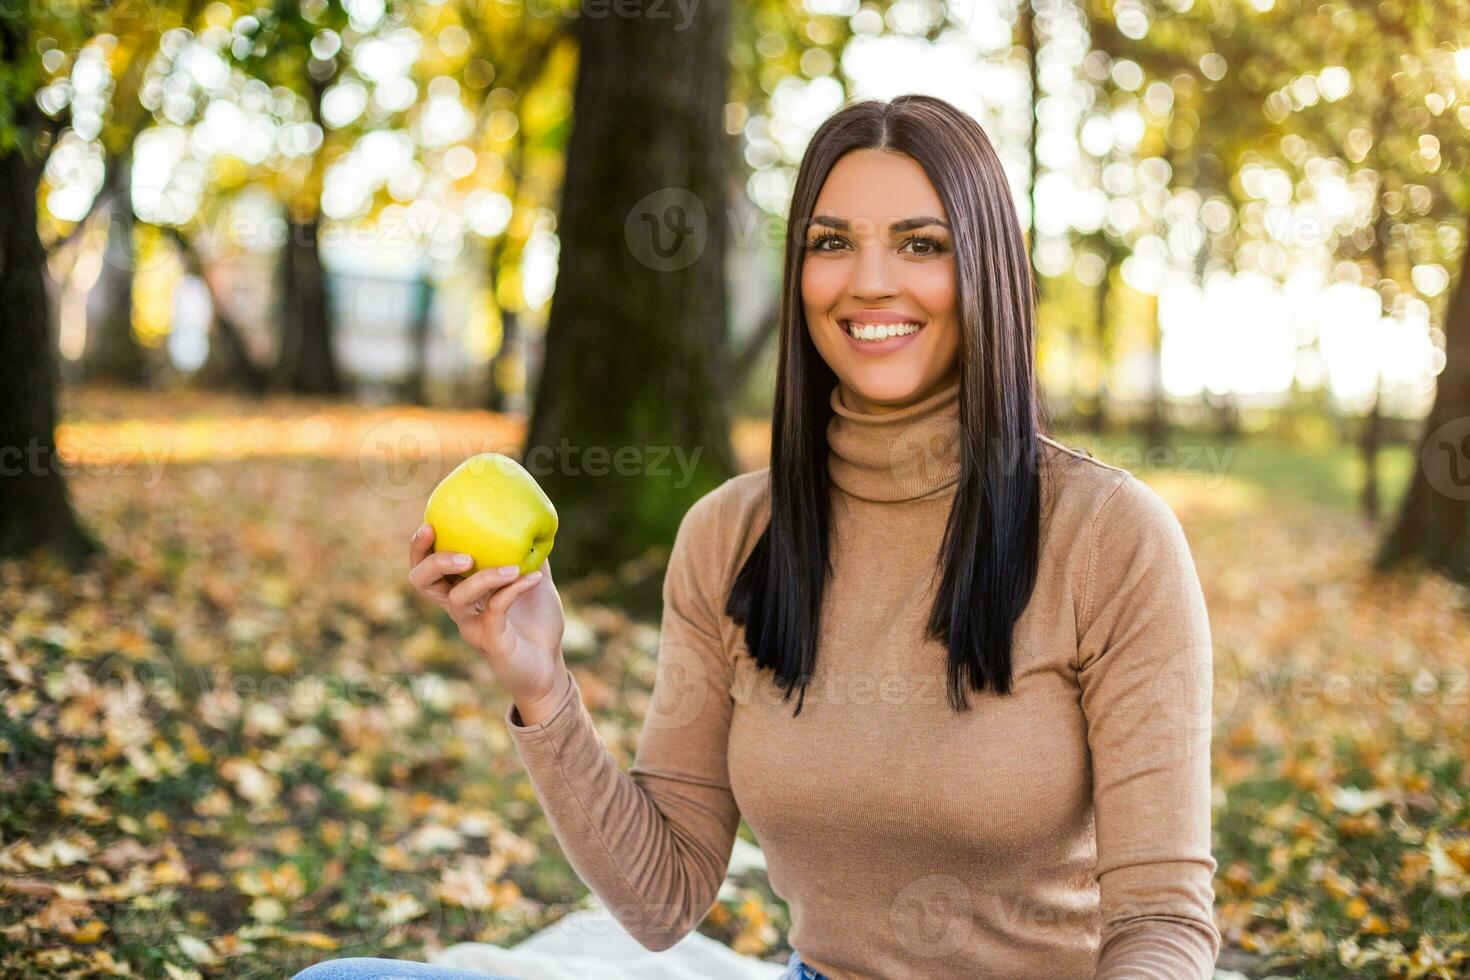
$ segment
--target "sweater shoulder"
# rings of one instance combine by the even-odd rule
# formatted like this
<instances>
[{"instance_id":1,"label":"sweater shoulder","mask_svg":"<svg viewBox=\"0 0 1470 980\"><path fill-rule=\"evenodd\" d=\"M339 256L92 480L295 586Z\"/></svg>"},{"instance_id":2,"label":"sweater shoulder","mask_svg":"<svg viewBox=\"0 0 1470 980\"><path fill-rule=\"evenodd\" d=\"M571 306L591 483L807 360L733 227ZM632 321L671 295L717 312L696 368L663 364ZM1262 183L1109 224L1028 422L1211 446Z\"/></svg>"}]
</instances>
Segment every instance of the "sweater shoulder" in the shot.
<instances>
[{"instance_id":1,"label":"sweater shoulder","mask_svg":"<svg viewBox=\"0 0 1470 980\"><path fill-rule=\"evenodd\" d=\"M1162 500L1147 482L1126 468L1103 462L1084 449L1068 446L1048 436L1042 435L1040 439L1051 461L1063 461L1062 466L1073 483L1082 485L1095 494L1100 493L1106 498L1121 490L1119 496L1141 497Z\"/></svg>"},{"instance_id":2,"label":"sweater shoulder","mask_svg":"<svg viewBox=\"0 0 1470 980\"><path fill-rule=\"evenodd\" d=\"M1126 481L1137 478L1128 470L1099 460L1084 449L1068 446L1046 435L1040 435L1039 440L1043 451L1044 467L1043 482L1055 504L1079 515L1096 513L1113 493Z\"/></svg>"},{"instance_id":3,"label":"sweater shoulder","mask_svg":"<svg viewBox=\"0 0 1470 980\"><path fill-rule=\"evenodd\" d=\"M764 512L769 507L769 467L737 474L707 493L700 503L710 501L709 506L720 511L732 527L740 525Z\"/></svg>"},{"instance_id":4,"label":"sweater shoulder","mask_svg":"<svg viewBox=\"0 0 1470 980\"><path fill-rule=\"evenodd\" d=\"M753 512L767 505L770 473L769 467L764 467L759 469L737 474L711 492L713 494L723 494L731 500L735 509Z\"/></svg>"},{"instance_id":5,"label":"sweater shoulder","mask_svg":"<svg viewBox=\"0 0 1470 980\"><path fill-rule=\"evenodd\" d=\"M1124 476L1129 474L1128 470L1105 462L1095 457L1087 450L1077 447L1069 446L1048 435L1038 434L1039 441L1044 448L1049 462L1063 461L1067 464L1076 464L1086 475L1115 485Z\"/></svg>"},{"instance_id":6,"label":"sweater shoulder","mask_svg":"<svg viewBox=\"0 0 1470 980\"><path fill-rule=\"evenodd\" d=\"M689 509L684 519L681 533L688 536L691 544L712 559L717 556L711 552L723 553L727 557L744 550L742 545L753 540L763 529L769 510L769 467L732 476L699 498Z\"/></svg>"},{"instance_id":7,"label":"sweater shoulder","mask_svg":"<svg viewBox=\"0 0 1470 980\"><path fill-rule=\"evenodd\" d=\"M1085 545L1081 550L1086 555L1092 543L1112 530L1122 528L1131 533L1163 532L1168 535L1182 537L1179 520L1168 503L1150 484L1129 470L1097 459L1083 450L1067 446L1044 435L1041 439L1046 462L1043 477L1046 517L1049 533L1059 541Z\"/></svg>"},{"instance_id":8,"label":"sweater shoulder","mask_svg":"<svg viewBox=\"0 0 1470 980\"><path fill-rule=\"evenodd\" d=\"M725 626L730 625L726 605L732 583L766 525L768 511L766 469L731 477L696 500L686 512L680 524L672 550L665 585L665 604L681 592L698 595L712 622L722 617Z\"/></svg>"},{"instance_id":9,"label":"sweater shoulder","mask_svg":"<svg viewBox=\"0 0 1470 980\"><path fill-rule=\"evenodd\" d=\"M1103 462L1083 450L1069 447L1044 435L1041 441L1046 448L1047 462L1044 482L1049 488L1050 503L1048 516L1052 531L1060 540L1087 545L1081 550L1090 559L1099 542L1117 538L1161 535L1177 546L1187 547L1181 524L1169 503L1147 482L1128 469Z\"/></svg>"}]
</instances>

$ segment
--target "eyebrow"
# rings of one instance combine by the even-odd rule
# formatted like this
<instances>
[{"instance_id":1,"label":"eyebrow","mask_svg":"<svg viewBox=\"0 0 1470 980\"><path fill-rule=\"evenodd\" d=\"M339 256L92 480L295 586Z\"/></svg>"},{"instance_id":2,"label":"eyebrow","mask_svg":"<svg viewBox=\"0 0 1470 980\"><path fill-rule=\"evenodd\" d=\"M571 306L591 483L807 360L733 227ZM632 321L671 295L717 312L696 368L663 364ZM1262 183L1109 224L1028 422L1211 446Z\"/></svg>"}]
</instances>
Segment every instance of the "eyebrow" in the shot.
<instances>
[{"instance_id":1,"label":"eyebrow","mask_svg":"<svg viewBox=\"0 0 1470 980\"><path fill-rule=\"evenodd\" d=\"M944 220L930 216L921 216L897 221L890 224L889 229L891 233L899 233L935 224L948 230L949 226ZM811 219L811 223L815 225L821 225L844 231L850 230L850 223L844 219L831 216L816 216Z\"/></svg>"}]
</instances>

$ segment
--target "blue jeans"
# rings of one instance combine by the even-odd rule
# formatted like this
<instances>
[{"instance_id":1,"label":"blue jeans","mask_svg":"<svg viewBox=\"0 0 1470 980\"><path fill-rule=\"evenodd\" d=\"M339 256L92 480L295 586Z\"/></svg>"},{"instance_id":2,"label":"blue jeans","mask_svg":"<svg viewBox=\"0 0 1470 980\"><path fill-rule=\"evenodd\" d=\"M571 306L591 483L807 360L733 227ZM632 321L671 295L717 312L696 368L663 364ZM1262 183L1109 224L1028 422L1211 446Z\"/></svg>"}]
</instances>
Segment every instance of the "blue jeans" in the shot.
<instances>
[{"instance_id":1,"label":"blue jeans","mask_svg":"<svg viewBox=\"0 0 1470 980\"><path fill-rule=\"evenodd\" d=\"M295 974L290 980L516 980L516 978L485 974L433 965L421 962L388 958L368 957L343 957L317 963Z\"/></svg>"},{"instance_id":2,"label":"blue jeans","mask_svg":"<svg viewBox=\"0 0 1470 980\"><path fill-rule=\"evenodd\" d=\"M805 964L800 958L797 951L793 949L787 962L787 970L778 980L828 980L825 976L813 968Z\"/></svg>"},{"instance_id":3,"label":"blue jeans","mask_svg":"<svg viewBox=\"0 0 1470 980\"><path fill-rule=\"evenodd\" d=\"M317 963L295 974L290 980L517 980L515 978L479 973L413 961L372 957L344 957ZM788 959L785 971L778 980L826 980L825 976L802 962L797 952L793 950Z\"/></svg>"}]
</instances>

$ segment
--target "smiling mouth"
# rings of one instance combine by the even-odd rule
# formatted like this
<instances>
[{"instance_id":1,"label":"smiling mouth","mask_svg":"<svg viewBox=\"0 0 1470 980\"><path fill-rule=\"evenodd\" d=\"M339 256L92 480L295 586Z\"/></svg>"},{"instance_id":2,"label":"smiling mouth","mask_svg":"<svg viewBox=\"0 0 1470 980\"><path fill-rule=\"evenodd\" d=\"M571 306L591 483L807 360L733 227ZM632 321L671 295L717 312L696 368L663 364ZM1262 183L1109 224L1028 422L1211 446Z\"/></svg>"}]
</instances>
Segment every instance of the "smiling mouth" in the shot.
<instances>
[{"instance_id":1,"label":"smiling mouth","mask_svg":"<svg viewBox=\"0 0 1470 980\"><path fill-rule=\"evenodd\" d=\"M888 324L861 324L843 320L841 325L848 335L859 341L877 342L910 335L922 329L923 324L915 322Z\"/></svg>"}]
</instances>

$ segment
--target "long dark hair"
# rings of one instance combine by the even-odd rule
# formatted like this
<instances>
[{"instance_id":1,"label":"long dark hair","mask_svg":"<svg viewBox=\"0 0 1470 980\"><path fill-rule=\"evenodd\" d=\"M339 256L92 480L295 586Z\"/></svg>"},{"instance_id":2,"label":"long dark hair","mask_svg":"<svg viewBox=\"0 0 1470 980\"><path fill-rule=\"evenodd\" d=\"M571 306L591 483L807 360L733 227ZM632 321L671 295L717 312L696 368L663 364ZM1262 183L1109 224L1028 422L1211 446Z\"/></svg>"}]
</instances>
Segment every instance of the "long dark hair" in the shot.
<instances>
[{"instance_id":1,"label":"long dark hair","mask_svg":"<svg viewBox=\"0 0 1470 980\"><path fill-rule=\"evenodd\" d=\"M820 190L836 161L851 150L885 148L905 153L919 163L935 187L947 214L955 251L960 330L960 474L942 542L943 576L927 625L928 635L948 645L948 695L953 711L970 710L965 688L1010 694L1012 632L1035 587L1039 556L1041 434L1046 431L1033 374L1036 288L1003 166L977 121L950 103L930 96L903 95L888 102L869 100L850 103L825 121L812 138L798 170L789 214L780 311L780 346L771 438L769 522L735 578L725 610L744 630L747 650L761 668L771 667L788 698L798 682L802 690L794 714L798 716L815 666L821 605L831 569L828 544L830 509L826 429L832 414L829 398L837 379L810 339L803 313L800 279L805 235Z\"/></svg>"}]
</instances>

